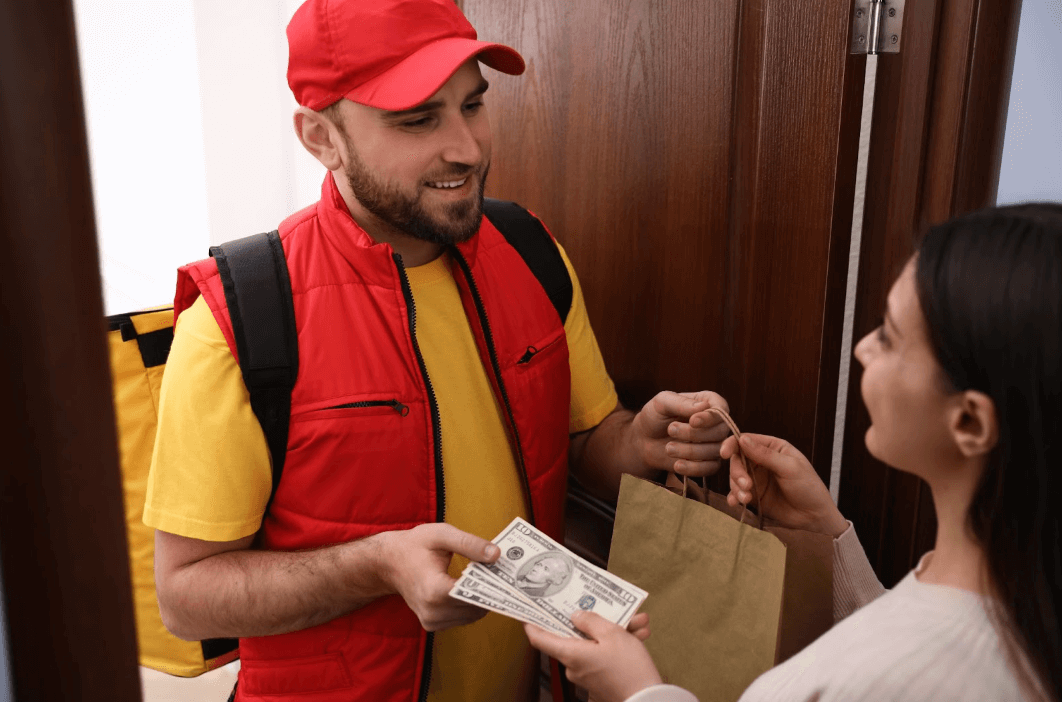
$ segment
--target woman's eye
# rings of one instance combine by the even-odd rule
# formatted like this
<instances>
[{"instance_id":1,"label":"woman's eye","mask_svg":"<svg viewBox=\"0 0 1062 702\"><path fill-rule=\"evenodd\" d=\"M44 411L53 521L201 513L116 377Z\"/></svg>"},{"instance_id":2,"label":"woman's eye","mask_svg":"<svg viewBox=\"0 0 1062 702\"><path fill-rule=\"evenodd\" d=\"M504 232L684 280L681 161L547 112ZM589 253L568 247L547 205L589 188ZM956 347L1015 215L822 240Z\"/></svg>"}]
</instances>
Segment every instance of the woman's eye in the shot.
<instances>
[{"instance_id":1,"label":"woman's eye","mask_svg":"<svg viewBox=\"0 0 1062 702\"><path fill-rule=\"evenodd\" d=\"M890 340L885 331L884 322L878 326L877 331L877 338L880 344L884 347L889 348Z\"/></svg>"}]
</instances>

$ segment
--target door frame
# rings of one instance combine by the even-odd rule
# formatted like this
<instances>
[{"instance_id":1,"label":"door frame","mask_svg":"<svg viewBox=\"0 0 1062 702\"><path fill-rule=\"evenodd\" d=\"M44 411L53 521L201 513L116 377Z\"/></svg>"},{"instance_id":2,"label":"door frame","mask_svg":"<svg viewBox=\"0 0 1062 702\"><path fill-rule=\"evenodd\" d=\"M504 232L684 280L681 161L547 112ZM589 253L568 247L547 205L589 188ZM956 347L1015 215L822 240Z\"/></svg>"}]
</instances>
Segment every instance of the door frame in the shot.
<instances>
[{"instance_id":1,"label":"door frame","mask_svg":"<svg viewBox=\"0 0 1062 702\"><path fill-rule=\"evenodd\" d=\"M1022 0L923 0L906 2L901 53L879 56L853 332L855 341L872 331L879 323L890 286L912 252L917 236L930 224L942 222L955 215L995 204ZM856 527L876 572L887 587L899 581L934 544L936 526L932 499L923 480L887 467L868 454L863 438L870 421L860 395L861 367L853 362L847 393L846 422L841 468L839 506Z\"/></svg>"},{"instance_id":2,"label":"door frame","mask_svg":"<svg viewBox=\"0 0 1062 702\"><path fill-rule=\"evenodd\" d=\"M94 702L139 700L141 696L121 483L103 314L87 140L71 0L0 3L0 296L2 300L0 362L0 440L5 452L0 464L0 553L12 688L16 701L84 700Z\"/></svg>"}]
</instances>

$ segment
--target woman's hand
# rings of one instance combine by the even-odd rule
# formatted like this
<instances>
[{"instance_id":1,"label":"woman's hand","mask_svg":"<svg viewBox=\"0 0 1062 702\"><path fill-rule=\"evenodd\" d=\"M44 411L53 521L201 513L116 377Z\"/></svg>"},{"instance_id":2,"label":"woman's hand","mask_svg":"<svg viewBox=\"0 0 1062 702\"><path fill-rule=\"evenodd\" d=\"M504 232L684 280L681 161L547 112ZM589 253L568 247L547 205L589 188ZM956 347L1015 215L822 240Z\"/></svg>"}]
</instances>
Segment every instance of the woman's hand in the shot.
<instances>
[{"instance_id":1,"label":"woman's hand","mask_svg":"<svg viewBox=\"0 0 1062 702\"><path fill-rule=\"evenodd\" d=\"M565 665L568 679L589 691L591 699L597 702L622 702L643 689L661 683L661 678L648 652L642 643L649 636L648 615L643 613L633 616L627 631L594 613L578 611L572 617L573 624L581 631L590 636L591 640L565 638L550 633L535 625L525 624L525 630L532 645Z\"/></svg>"},{"instance_id":2,"label":"woman's hand","mask_svg":"<svg viewBox=\"0 0 1062 702\"><path fill-rule=\"evenodd\" d=\"M754 477L759 494L756 501L762 514L788 527L823 533L836 538L847 530L848 524L834 503L828 490L804 455L784 440L768 436L747 433L742 435L740 446L742 454L737 452L738 440L731 435L721 446L721 457L730 459L730 492L726 499L730 505L747 504L753 501L752 484L742 453L757 466Z\"/></svg>"}]
</instances>

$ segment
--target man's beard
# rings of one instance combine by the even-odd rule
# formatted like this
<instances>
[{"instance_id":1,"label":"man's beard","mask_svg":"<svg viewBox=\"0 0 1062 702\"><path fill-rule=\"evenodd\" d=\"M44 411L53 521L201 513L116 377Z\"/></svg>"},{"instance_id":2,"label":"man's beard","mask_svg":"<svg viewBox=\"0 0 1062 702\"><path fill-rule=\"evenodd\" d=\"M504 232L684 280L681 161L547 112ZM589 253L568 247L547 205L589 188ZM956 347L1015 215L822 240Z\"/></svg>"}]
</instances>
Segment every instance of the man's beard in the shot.
<instances>
[{"instance_id":1,"label":"man's beard","mask_svg":"<svg viewBox=\"0 0 1062 702\"><path fill-rule=\"evenodd\" d=\"M485 182L489 171L489 162L483 169L471 198L443 205L440 217L428 212L417 196L410 197L395 186L383 182L375 177L366 167L348 139L347 146L351 159L344 172L351 190L362 207L382 222L411 237L444 246L468 241L478 232L482 217ZM444 182L477 176L475 167L460 166L460 172L449 174L437 180Z\"/></svg>"}]
</instances>

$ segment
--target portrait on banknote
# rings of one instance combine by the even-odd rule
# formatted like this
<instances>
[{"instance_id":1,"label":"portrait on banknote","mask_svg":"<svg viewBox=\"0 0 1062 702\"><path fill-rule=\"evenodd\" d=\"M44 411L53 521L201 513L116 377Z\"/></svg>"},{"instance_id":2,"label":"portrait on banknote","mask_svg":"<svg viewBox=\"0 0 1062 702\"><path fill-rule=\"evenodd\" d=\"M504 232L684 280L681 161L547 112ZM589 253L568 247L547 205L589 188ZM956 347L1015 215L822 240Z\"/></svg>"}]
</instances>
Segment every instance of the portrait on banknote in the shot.
<instances>
[{"instance_id":1,"label":"portrait on banknote","mask_svg":"<svg viewBox=\"0 0 1062 702\"><path fill-rule=\"evenodd\" d=\"M533 557L521 566L517 573L516 586L527 595L533 597L548 597L558 592L564 588L572 577L573 566L569 557L560 551L547 551Z\"/></svg>"}]
</instances>

